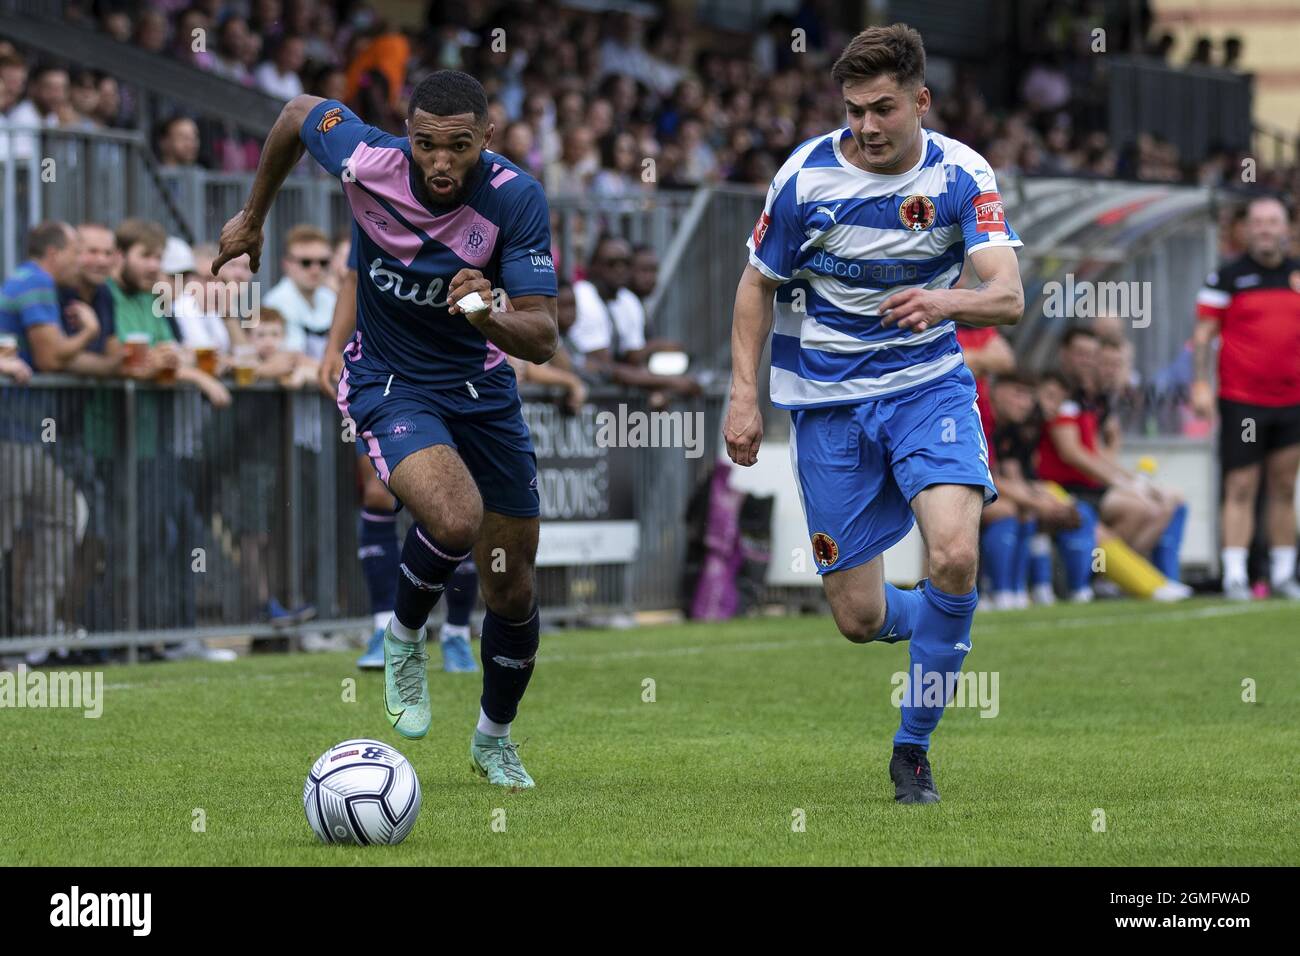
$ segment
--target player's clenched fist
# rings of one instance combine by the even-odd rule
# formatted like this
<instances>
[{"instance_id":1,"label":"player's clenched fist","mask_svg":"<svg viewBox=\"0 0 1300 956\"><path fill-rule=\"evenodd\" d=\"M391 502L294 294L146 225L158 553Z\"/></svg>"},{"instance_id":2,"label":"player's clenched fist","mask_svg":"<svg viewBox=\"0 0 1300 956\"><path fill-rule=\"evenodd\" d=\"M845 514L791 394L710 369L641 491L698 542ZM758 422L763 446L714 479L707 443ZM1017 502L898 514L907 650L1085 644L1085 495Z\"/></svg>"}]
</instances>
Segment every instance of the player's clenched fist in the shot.
<instances>
[{"instance_id":1,"label":"player's clenched fist","mask_svg":"<svg viewBox=\"0 0 1300 956\"><path fill-rule=\"evenodd\" d=\"M882 312L880 321L882 326L896 325L900 329L920 333L942 321L947 315L940 290L929 290L918 288L909 288L888 297L882 304Z\"/></svg>"},{"instance_id":2,"label":"player's clenched fist","mask_svg":"<svg viewBox=\"0 0 1300 956\"><path fill-rule=\"evenodd\" d=\"M728 454L732 461L741 466L752 466L756 461L763 434L762 418L755 400L737 400L733 399L729 406L724 431Z\"/></svg>"},{"instance_id":3,"label":"player's clenched fist","mask_svg":"<svg viewBox=\"0 0 1300 956\"><path fill-rule=\"evenodd\" d=\"M492 304L492 285L483 275L480 271L471 269L462 269L452 279L448 294L448 310L452 315L466 312L457 305L464 297L476 291L489 310Z\"/></svg>"}]
</instances>

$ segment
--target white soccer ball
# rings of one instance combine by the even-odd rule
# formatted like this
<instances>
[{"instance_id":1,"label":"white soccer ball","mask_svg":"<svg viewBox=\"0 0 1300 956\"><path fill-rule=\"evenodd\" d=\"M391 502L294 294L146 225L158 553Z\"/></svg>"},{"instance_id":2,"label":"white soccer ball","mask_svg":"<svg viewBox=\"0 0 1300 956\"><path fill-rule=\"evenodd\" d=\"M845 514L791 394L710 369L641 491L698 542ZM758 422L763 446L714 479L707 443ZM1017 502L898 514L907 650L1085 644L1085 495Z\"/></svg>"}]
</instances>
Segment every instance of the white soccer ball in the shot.
<instances>
[{"instance_id":1,"label":"white soccer ball","mask_svg":"<svg viewBox=\"0 0 1300 956\"><path fill-rule=\"evenodd\" d=\"M309 824L319 839L328 844L396 845L406 838L415 824L421 805L420 785L412 765L401 753L385 743L370 739L353 739L335 745L317 760L309 773L303 792L304 807Z\"/></svg>"}]
</instances>

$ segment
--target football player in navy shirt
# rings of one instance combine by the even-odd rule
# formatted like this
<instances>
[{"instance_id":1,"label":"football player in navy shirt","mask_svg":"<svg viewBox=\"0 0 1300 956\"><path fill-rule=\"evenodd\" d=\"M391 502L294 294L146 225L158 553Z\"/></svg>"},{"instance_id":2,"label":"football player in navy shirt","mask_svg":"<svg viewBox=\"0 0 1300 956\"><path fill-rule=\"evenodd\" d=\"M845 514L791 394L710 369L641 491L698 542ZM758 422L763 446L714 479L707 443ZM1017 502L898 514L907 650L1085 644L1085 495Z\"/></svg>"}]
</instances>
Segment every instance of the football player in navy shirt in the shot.
<instances>
[{"instance_id":1,"label":"football player in navy shirt","mask_svg":"<svg viewBox=\"0 0 1300 956\"><path fill-rule=\"evenodd\" d=\"M557 350L556 279L550 252L549 213L540 183L490 147L494 131L482 86L465 72L438 71L420 82L411 97L405 138L367 125L340 102L302 94L288 102L269 135L246 206L224 226L213 269L246 252L258 270L265 217L281 184L306 150L328 172L338 177L351 207L358 273L356 332L346 348L337 404L366 447L379 478L416 519L403 544L394 617L385 636L385 708L395 729L405 737L422 737L430 727L425 621L454 570L472 552L479 568L486 611L482 632L483 694L470 750L474 767L491 782L516 789L534 786L510 739L510 727L534 668L540 630L533 577L540 519L536 461L507 354L542 364Z\"/></svg>"}]
</instances>

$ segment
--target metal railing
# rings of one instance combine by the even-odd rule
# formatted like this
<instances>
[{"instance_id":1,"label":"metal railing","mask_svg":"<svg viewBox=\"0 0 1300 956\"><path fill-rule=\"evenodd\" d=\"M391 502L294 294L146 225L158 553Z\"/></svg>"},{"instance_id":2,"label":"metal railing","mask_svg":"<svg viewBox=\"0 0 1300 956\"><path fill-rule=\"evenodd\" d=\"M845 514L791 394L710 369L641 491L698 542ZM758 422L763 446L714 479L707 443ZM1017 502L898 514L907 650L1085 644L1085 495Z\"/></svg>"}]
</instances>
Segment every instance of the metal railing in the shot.
<instances>
[{"instance_id":1,"label":"metal railing","mask_svg":"<svg viewBox=\"0 0 1300 956\"><path fill-rule=\"evenodd\" d=\"M558 254L558 266L564 278L572 278L575 268L586 265L597 237L606 230L624 237L634 244L648 244L663 254L679 230L695 194L688 192L663 191L648 197L547 196L552 218L552 242ZM315 174L290 176L278 192L264 228L265 243L259 280L277 282L281 274L282 240L290 227L305 222L323 229L330 237L347 233L351 227L353 216L337 179ZM196 168L162 170L160 179L180 210L193 234L203 240L215 242L224 223L241 209L252 181L252 174L215 172ZM318 168L310 158L305 158L299 169L308 173Z\"/></svg>"},{"instance_id":2,"label":"metal railing","mask_svg":"<svg viewBox=\"0 0 1300 956\"><path fill-rule=\"evenodd\" d=\"M319 614L315 629L345 628L370 612L357 553L357 457L354 443L346 442L334 405L313 391L292 392L261 385L236 390L230 408L214 409L193 389L118 381L93 383L64 376L36 376L28 386L0 386L0 655L39 646L135 646L204 635L269 633L263 610L271 597L287 605L313 604ZM621 496L621 515L638 525L639 549L634 561L548 563L538 568L538 590L544 616L551 621L622 611L679 607L687 501L716 458L722 399L713 394L678 410L703 412L702 455L689 459L681 448L609 447L592 452L592 435L584 437L585 452L555 440L539 457L544 521L601 516L602 502ZM574 515L548 491L564 483L548 480L547 470L562 472L582 455L608 485L584 514ZM642 397L598 387L577 427L590 431L597 410L646 411ZM569 428L544 392L525 391L524 413L530 422L557 421L556 428ZM562 477L584 481L589 473L579 468Z\"/></svg>"},{"instance_id":3,"label":"metal railing","mask_svg":"<svg viewBox=\"0 0 1300 956\"><path fill-rule=\"evenodd\" d=\"M1031 369L1054 365L1056 341L1072 317L1044 314L1044 288L1069 276L1092 282L1136 282L1150 290L1151 325L1129 330L1137 369L1145 383L1156 381L1179 355L1194 323L1194 296L1215 262L1215 195L1210 189L1177 185L1005 177L1001 184L1011 220L1026 243L1021 255L1027 306L1025 319L1008 334ZM763 206L763 189L723 186L626 198L549 196L559 270L568 278L587 261L597 236L607 230L657 249L662 259L659 287L647 302L647 315L657 335L682 340L698 369L724 376L729 369L729 333L735 286L747 258L745 242ZM6 274L19 262L23 232L32 221L50 217L115 224L129 214L162 220L169 230L194 241L215 241L224 222L241 207L251 181L249 174L227 174L198 169L156 169L139 135L42 130L35 155L52 158L52 168L30 158L0 162L0 195L4 209L0 264ZM258 283L273 283L280 278L283 236L296 223L309 222L335 235L350 227L352 217L339 184L327 176L289 176L272 208L264 233L266 241ZM0 131L0 155L20 137L38 135L30 131ZM52 182L41 178L46 167L54 171Z\"/></svg>"},{"instance_id":4,"label":"metal railing","mask_svg":"<svg viewBox=\"0 0 1300 956\"><path fill-rule=\"evenodd\" d=\"M1027 310L1018 326L1004 330L1025 366L1038 371L1055 366L1058 340L1068 326L1091 317L1073 309L1054 310L1048 296L1054 282L1066 289L1102 289L1113 283L1135 284L1146 313L1121 315L1141 385L1141 401L1125 421L1132 430L1144 434L1177 434L1180 424L1179 404L1187 399L1178 364L1195 324L1195 296L1217 261L1216 194L1208 188L1177 185L1006 176L998 183L1007 205L1007 216L1025 243L1019 254ZM647 303L647 313L660 334L683 340L698 366L728 372L730 323L736 285L747 259L745 243L763 207L763 190L715 186L697 193L664 257L660 286ZM765 425L784 435L788 416L770 414Z\"/></svg>"},{"instance_id":5,"label":"metal railing","mask_svg":"<svg viewBox=\"0 0 1300 956\"><path fill-rule=\"evenodd\" d=\"M73 223L100 222L112 228L128 217L138 217L160 221L169 232L192 241L195 233L168 191L142 134L137 132L0 126L0 276L7 276L23 259L23 242L28 228L42 220L59 219Z\"/></svg>"}]
</instances>

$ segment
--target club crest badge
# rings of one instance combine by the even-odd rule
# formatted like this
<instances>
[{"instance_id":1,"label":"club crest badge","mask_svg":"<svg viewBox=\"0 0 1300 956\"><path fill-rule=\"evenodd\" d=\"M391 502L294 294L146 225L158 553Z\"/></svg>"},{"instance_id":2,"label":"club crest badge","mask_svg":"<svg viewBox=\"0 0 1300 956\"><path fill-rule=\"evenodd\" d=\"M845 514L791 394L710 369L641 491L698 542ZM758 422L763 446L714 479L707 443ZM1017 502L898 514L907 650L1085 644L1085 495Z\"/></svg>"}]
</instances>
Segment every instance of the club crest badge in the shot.
<instances>
[{"instance_id":1,"label":"club crest badge","mask_svg":"<svg viewBox=\"0 0 1300 956\"><path fill-rule=\"evenodd\" d=\"M317 125L317 131L323 134L328 132L337 125L342 122L342 109L337 106L326 111Z\"/></svg>"},{"instance_id":2,"label":"club crest badge","mask_svg":"<svg viewBox=\"0 0 1300 956\"><path fill-rule=\"evenodd\" d=\"M935 206L929 197L917 194L906 197L899 206L899 217L902 224L908 229L918 232L929 228L935 222Z\"/></svg>"},{"instance_id":3,"label":"club crest badge","mask_svg":"<svg viewBox=\"0 0 1300 956\"><path fill-rule=\"evenodd\" d=\"M821 567L830 567L838 558L838 546L832 537L822 532L818 532L812 535L811 542L815 558Z\"/></svg>"}]
</instances>

